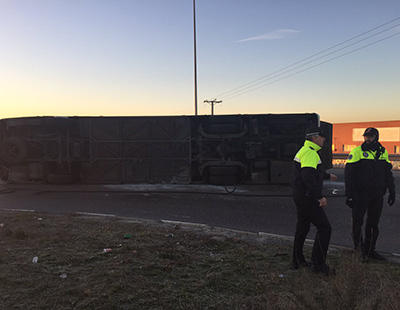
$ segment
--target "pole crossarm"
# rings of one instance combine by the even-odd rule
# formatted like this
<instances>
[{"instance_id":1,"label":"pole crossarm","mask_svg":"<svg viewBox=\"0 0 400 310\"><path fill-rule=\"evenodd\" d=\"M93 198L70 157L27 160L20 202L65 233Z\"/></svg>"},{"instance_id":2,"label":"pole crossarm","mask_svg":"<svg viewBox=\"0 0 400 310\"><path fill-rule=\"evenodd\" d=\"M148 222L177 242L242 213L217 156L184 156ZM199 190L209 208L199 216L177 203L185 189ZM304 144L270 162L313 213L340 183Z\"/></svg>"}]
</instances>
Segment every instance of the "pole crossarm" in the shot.
<instances>
[{"instance_id":1,"label":"pole crossarm","mask_svg":"<svg viewBox=\"0 0 400 310\"><path fill-rule=\"evenodd\" d=\"M222 100L218 100L215 99L211 100L205 100L202 102L207 103L211 105L211 115L214 115L214 105L220 103L222 103Z\"/></svg>"}]
</instances>

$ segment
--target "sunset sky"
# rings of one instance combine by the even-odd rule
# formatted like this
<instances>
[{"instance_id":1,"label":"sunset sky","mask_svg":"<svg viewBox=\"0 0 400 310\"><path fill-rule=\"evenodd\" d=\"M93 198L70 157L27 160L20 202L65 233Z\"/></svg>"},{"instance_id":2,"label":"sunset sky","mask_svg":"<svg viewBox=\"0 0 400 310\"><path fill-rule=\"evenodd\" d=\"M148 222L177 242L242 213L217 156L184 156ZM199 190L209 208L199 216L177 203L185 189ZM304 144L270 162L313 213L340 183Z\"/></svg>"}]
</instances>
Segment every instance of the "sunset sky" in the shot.
<instances>
[{"instance_id":1,"label":"sunset sky","mask_svg":"<svg viewBox=\"0 0 400 310\"><path fill-rule=\"evenodd\" d=\"M400 120L400 34L400 5L399 0L339 0L331 1L309 0L300 1L296 0L269 1L265 0L197 0L197 33L199 113L206 114L211 110L202 100L216 98L224 101L215 108L216 114L292 113L317 112L324 121L337 122ZM192 0L0 0L0 118L29 116L62 115L126 116L133 115L189 115L194 113L193 84L193 33ZM260 78L391 20L393 22L357 40L376 34L369 39L310 63L285 75L280 81L266 80L262 87L239 95L228 91ZM333 60L329 59L358 48L359 50Z\"/></svg>"}]
</instances>

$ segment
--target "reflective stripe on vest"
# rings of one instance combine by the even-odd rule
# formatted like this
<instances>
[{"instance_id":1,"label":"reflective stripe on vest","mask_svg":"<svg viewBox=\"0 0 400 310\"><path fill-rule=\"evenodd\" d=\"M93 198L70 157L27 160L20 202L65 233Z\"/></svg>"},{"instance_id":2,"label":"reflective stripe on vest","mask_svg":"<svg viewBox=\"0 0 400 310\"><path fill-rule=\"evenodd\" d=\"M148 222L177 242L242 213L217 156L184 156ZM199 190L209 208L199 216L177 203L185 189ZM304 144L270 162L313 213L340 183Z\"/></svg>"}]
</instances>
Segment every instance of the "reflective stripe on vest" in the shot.
<instances>
[{"instance_id":1,"label":"reflective stripe on vest","mask_svg":"<svg viewBox=\"0 0 400 310\"><path fill-rule=\"evenodd\" d=\"M353 163L357 162L361 160L373 160L375 159L376 151L363 151L360 145L351 151L347 160L346 163ZM390 163L387 150L385 149L384 153L381 154L378 160L382 160L386 161Z\"/></svg>"}]
</instances>

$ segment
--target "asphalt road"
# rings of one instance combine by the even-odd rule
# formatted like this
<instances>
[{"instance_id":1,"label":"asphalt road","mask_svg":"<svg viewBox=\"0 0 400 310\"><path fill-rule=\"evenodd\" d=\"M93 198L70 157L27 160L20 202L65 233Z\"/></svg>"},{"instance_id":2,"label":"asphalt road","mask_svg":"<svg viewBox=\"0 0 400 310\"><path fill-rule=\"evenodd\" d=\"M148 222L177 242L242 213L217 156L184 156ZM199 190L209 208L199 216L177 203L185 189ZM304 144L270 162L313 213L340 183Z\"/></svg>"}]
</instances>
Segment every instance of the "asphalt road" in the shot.
<instances>
[{"instance_id":1,"label":"asphalt road","mask_svg":"<svg viewBox=\"0 0 400 310\"><path fill-rule=\"evenodd\" d=\"M39 192L35 190L24 189L0 195L0 209L26 209L54 213L86 212L112 214L119 216L124 216L158 220L164 219L208 224L208 225L255 232L263 232L293 236L295 228L296 217L295 210L291 197L249 197L230 195L195 193L171 193L91 192L73 192L53 191ZM325 208L333 229L331 242L338 245L351 246L351 210L345 205L343 196L335 196L329 198L329 205ZM397 195L396 205L390 207L385 204L380 224L381 233L378 242L378 250L393 253L400 253L400 195ZM326 184L330 193L333 188L338 195L343 194L342 170L335 171L339 176L339 182ZM315 232L313 228L307 238L313 239Z\"/></svg>"}]
</instances>

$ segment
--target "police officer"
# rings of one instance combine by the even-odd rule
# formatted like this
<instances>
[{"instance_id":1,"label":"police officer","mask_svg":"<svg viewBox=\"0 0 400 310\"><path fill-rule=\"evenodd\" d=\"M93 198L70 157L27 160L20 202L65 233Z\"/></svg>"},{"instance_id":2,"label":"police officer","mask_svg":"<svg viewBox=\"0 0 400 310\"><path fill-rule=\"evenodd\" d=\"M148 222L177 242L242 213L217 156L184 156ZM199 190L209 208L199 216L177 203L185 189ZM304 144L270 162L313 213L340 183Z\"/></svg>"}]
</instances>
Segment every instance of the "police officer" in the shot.
<instances>
[{"instance_id":1,"label":"police officer","mask_svg":"<svg viewBox=\"0 0 400 310\"><path fill-rule=\"evenodd\" d=\"M352 208L352 233L355 250L361 250L362 256L364 260L371 258L384 261L384 257L379 254L375 251L376 242L379 234L379 230L378 225L383 206L383 197L388 188L389 191L388 204L393 205L395 201L395 189L392 172L392 166L389 160L387 151L379 142L379 133L377 129L372 127L366 129L364 133L364 143L351 151L345 167L346 204ZM362 236L362 227L365 214L367 214L364 239Z\"/></svg>"},{"instance_id":2,"label":"police officer","mask_svg":"<svg viewBox=\"0 0 400 310\"><path fill-rule=\"evenodd\" d=\"M293 196L297 211L297 221L295 237L293 249L293 256L292 267L296 269L300 267L306 267L310 266L313 271L323 273L329 275L330 269L326 262L326 256L330 240L331 232L331 226L325 213L323 208L327 206L327 199L322 194L323 179L337 180L336 175L326 173L322 168L320 157L318 152L323 146L325 141L325 137L320 128L316 127L306 130L306 139L304 145L296 154L294 160L295 169L293 187ZM316 226L317 231L312 251L311 264L306 261L303 252L303 248L305 240L310 228L311 223Z\"/></svg>"}]
</instances>

